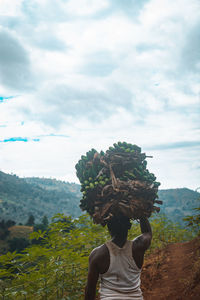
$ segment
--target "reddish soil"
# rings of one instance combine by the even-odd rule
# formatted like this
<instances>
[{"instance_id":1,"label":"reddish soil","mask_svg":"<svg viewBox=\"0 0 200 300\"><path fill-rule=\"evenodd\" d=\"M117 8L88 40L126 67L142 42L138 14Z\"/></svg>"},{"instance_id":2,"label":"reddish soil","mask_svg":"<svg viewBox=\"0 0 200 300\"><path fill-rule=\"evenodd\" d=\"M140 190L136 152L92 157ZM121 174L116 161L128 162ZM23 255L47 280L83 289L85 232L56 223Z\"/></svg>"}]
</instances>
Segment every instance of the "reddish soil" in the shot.
<instances>
[{"instance_id":1,"label":"reddish soil","mask_svg":"<svg viewBox=\"0 0 200 300\"><path fill-rule=\"evenodd\" d=\"M172 244L167 245L164 249L155 252L146 258L142 273L142 287L143 295L145 300L196 300L200 299L200 238L197 238L189 242Z\"/></svg>"}]
</instances>

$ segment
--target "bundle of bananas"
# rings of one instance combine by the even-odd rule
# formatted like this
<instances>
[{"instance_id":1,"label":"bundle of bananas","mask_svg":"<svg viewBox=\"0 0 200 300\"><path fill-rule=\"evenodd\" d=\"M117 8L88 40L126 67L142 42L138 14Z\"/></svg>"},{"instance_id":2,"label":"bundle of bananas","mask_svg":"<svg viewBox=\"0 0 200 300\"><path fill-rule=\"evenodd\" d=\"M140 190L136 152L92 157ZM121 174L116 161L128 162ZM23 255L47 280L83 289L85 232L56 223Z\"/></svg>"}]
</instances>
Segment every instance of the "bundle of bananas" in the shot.
<instances>
[{"instance_id":1,"label":"bundle of bananas","mask_svg":"<svg viewBox=\"0 0 200 300\"><path fill-rule=\"evenodd\" d=\"M154 206L155 203L162 204L162 201L156 200L158 188L160 183L156 181L156 176L148 171L146 158L148 158L145 153L141 153L141 148L136 145L124 142L118 142L108 149L105 154L102 150L99 154L95 149L91 149L85 156L81 156L81 158L75 167L81 184L81 189L83 196L80 202L80 206L82 210L86 210L92 217L95 223L99 223L104 226L108 220L115 216L123 214L127 216L131 219L137 219L143 216L149 217L153 211L160 211L159 207Z\"/></svg>"}]
</instances>

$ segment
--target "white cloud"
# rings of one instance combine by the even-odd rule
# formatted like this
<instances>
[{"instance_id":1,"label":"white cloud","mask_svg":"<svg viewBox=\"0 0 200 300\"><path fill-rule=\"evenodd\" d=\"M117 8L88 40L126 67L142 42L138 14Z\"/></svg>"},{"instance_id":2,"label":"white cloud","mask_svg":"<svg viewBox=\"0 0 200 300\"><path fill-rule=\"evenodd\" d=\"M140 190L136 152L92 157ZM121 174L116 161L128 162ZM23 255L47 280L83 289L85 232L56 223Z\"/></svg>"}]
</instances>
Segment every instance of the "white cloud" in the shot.
<instances>
[{"instance_id":1,"label":"white cloud","mask_svg":"<svg viewBox=\"0 0 200 300\"><path fill-rule=\"evenodd\" d=\"M3 96L19 96L4 103L0 103L0 125L6 124L6 127L0 127L1 139L15 137L28 137L30 142L0 143L0 162L3 170L16 173L22 176L48 176L75 181L75 164L82 154L92 147L104 150L118 140L136 143L151 152L154 156L149 165L162 182L162 187L196 187L199 169L197 168L198 154L195 142L199 140L199 41L199 0L186 1L159 0L143 1L127 0L126 2L117 0L69 1L47 0L39 1L12 1L13 6L11 10L11 0L0 0L3 4L1 8L2 15L0 37L2 41L0 45L1 56L0 87ZM191 143L189 148L180 147L182 142ZM170 143L177 144L177 148L170 149ZM37 137L41 138L39 142L32 141ZM185 178L190 171L190 178ZM63 135L68 137L56 136Z\"/></svg>"},{"instance_id":2,"label":"white cloud","mask_svg":"<svg viewBox=\"0 0 200 300\"><path fill-rule=\"evenodd\" d=\"M20 43L17 38L8 32L2 30L0 33L0 82L4 85L9 87L14 90L23 90L30 89L32 85L31 81L32 77L30 65L29 56L27 52Z\"/></svg>"},{"instance_id":3,"label":"white cloud","mask_svg":"<svg viewBox=\"0 0 200 300\"><path fill-rule=\"evenodd\" d=\"M108 1L104 0L99 1L91 0L83 0L79 1L69 0L67 3L66 7L69 14L71 14L75 16L89 16L101 11L105 9L109 6Z\"/></svg>"},{"instance_id":4,"label":"white cloud","mask_svg":"<svg viewBox=\"0 0 200 300\"><path fill-rule=\"evenodd\" d=\"M21 12L20 7L23 0L0 0L0 15L5 16L12 16L21 15Z\"/></svg>"}]
</instances>

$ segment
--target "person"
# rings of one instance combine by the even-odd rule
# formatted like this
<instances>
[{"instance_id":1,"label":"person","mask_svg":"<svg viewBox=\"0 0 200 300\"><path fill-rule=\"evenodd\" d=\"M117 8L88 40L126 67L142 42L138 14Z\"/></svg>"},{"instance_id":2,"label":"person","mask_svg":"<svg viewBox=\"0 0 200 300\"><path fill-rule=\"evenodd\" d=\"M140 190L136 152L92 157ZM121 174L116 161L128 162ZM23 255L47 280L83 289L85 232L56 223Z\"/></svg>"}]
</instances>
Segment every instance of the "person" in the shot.
<instances>
[{"instance_id":1,"label":"person","mask_svg":"<svg viewBox=\"0 0 200 300\"><path fill-rule=\"evenodd\" d=\"M152 232L150 224L147 218L144 217L140 218L140 226L142 234L131 241L127 240L128 231L131 227L130 220L124 216L119 217L113 217L107 224L108 229L111 236L111 240L93 250L89 257L89 266L87 284L85 290L85 300L95 300L96 294L96 287L99 276L100 278L100 287L99 292L100 296L100 300L135 300L133 299L142 300L143 298L140 286L140 280L141 270L143 263L145 251L148 249L151 243L152 236Z\"/></svg>"}]
</instances>

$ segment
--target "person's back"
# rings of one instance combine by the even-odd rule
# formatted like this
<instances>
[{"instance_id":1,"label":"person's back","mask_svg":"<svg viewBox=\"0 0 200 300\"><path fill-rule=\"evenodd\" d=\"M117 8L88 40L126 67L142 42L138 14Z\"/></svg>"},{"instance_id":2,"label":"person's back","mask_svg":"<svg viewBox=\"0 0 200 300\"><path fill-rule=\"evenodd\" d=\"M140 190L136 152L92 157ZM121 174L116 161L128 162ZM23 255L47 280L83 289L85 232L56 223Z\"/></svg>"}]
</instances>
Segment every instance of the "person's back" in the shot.
<instances>
[{"instance_id":1,"label":"person's back","mask_svg":"<svg viewBox=\"0 0 200 300\"><path fill-rule=\"evenodd\" d=\"M127 233L131 226L129 219L124 217L119 220L114 217L108 225L112 240L94 249L91 254L89 260L88 282L85 291L85 300L94 300L95 298L96 286L98 278L100 277L100 288L99 292L101 300L126 300L135 299L139 300L143 299L141 290L140 289L140 276L145 250L149 247L152 236L150 224L147 219L143 218L140 220L141 230L143 234L138 237L133 241L127 241Z\"/></svg>"},{"instance_id":2,"label":"person's back","mask_svg":"<svg viewBox=\"0 0 200 300\"><path fill-rule=\"evenodd\" d=\"M106 273L100 274L100 289L99 291L100 295L100 299L111 299L120 300L124 299L123 294L126 294L125 299L142 299L142 294L140 288L140 276L141 270L136 264L133 258L132 253L132 241L126 241L125 245L121 248L119 247L110 240L106 245L109 251L110 258L110 262L108 270Z\"/></svg>"}]
</instances>

